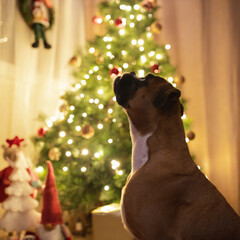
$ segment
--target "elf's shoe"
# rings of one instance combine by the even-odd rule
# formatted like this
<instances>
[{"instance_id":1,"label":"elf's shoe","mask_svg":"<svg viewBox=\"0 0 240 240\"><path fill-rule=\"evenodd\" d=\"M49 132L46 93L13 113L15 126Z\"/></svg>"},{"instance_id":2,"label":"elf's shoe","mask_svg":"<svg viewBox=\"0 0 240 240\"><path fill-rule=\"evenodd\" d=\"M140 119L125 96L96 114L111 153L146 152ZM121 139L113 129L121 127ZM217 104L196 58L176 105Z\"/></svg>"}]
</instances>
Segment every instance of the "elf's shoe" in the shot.
<instances>
[{"instance_id":1,"label":"elf's shoe","mask_svg":"<svg viewBox=\"0 0 240 240\"><path fill-rule=\"evenodd\" d=\"M39 40L36 40L32 45L33 48L37 48L39 45Z\"/></svg>"},{"instance_id":2,"label":"elf's shoe","mask_svg":"<svg viewBox=\"0 0 240 240\"><path fill-rule=\"evenodd\" d=\"M50 49L51 47L50 43L49 45L45 40L44 42L44 46L46 49Z\"/></svg>"}]
</instances>

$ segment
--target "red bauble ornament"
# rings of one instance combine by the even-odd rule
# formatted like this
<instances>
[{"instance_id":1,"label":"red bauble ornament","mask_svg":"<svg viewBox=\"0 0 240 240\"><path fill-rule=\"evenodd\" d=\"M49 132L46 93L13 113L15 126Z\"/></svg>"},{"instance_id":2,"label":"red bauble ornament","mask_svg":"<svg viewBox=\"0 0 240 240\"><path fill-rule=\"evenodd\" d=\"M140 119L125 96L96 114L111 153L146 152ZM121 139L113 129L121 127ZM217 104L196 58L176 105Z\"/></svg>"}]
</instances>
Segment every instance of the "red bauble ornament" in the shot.
<instances>
[{"instance_id":1,"label":"red bauble ornament","mask_svg":"<svg viewBox=\"0 0 240 240\"><path fill-rule=\"evenodd\" d=\"M114 22L116 27L119 28L123 28L124 27L123 22L121 17L117 18Z\"/></svg>"},{"instance_id":2,"label":"red bauble ornament","mask_svg":"<svg viewBox=\"0 0 240 240\"><path fill-rule=\"evenodd\" d=\"M118 67L114 67L114 68L109 71L111 72L109 72L111 77L114 78L118 76L120 72L119 73Z\"/></svg>"},{"instance_id":3,"label":"red bauble ornament","mask_svg":"<svg viewBox=\"0 0 240 240\"><path fill-rule=\"evenodd\" d=\"M147 0L143 2L142 5L146 10L153 10L154 6L154 1L152 0Z\"/></svg>"},{"instance_id":4,"label":"red bauble ornament","mask_svg":"<svg viewBox=\"0 0 240 240\"><path fill-rule=\"evenodd\" d=\"M92 22L95 24L101 24L102 22L102 17L98 16L94 16L92 19Z\"/></svg>"},{"instance_id":5,"label":"red bauble ornament","mask_svg":"<svg viewBox=\"0 0 240 240\"><path fill-rule=\"evenodd\" d=\"M44 137L44 136L47 132L47 128L39 128L38 131L38 136L40 137Z\"/></svg>"},{"instance_id":6,"label":"red bauble ornament","mask_svg":"<svg viewBox=\"0 0 240 240\"><path fill-rule=\"evenodd\" d=\"M151 70L152 72L158 74L156 73L160 73L159 65L157 64L155 64L151 66Z\"/></svg>"}]
</instances>

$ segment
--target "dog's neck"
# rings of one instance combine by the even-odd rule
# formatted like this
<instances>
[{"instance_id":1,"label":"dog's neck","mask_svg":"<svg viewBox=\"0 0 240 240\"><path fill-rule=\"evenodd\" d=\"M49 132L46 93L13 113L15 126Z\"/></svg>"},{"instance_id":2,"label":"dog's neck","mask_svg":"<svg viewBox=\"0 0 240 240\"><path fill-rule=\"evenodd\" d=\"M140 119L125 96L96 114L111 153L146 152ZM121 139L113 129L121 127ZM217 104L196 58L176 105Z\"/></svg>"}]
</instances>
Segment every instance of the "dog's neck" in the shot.
<instances>
[{"instance_id":1,"label":"dog's neck","mask_svg":"<svg viewBox=\"0 0 240 240\"><path fill-rule=\"evenodd\" d=\"M131 120L132 119L129 119L130 127L130 133L132 141L132 169L131 174L135 173L135 171L142 167L148 160L149 155L148 152L147 140L152 134L153 133L149 133L145 135L141 135L135 127Z\"/></svg>"}]
</instances>

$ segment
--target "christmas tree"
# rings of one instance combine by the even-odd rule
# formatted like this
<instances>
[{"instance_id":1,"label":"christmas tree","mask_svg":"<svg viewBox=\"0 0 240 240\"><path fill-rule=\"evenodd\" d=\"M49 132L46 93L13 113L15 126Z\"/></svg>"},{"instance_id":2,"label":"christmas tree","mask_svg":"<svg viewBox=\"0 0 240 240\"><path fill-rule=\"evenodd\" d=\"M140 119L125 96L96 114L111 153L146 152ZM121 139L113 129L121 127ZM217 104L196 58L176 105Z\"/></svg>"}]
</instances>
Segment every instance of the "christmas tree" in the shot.
<instances>
[{"instance_id":1,"label":"christmas tree","mask_svg":"<svg viewBox=\"0 0 240 240\"><path fill-rule=\"evenodd\" d=\"M78 52L69 62L74 68L73 74L76 80L61 98L63 102L57 115L45 121L46 126L38 130L38 136L34 138L35 144L41 146L38 169L44 172L45 161L49 159L53 161L60 201L63 209L75 209L88 213L97 206L113 202L119 202L122 188L130 171L131 145L127 118L117 103L112 88L113 79L124 72L135 72L140 78L151 72L165 78L175 86L183 81L183 78L177 76L175 68L170 64L168 50L172 47L168 44L160 45L154 40L154 36L161 33L162 26L154 16L157 8L153 0L138 1L134 0L117 0L102 2L99 6L100 15L93 18L93 24L105 24L105 34L96 37L93 41L88 43L85 55ZM186 130L190 121L183 115Z\"/></svg>"}]
</instances>

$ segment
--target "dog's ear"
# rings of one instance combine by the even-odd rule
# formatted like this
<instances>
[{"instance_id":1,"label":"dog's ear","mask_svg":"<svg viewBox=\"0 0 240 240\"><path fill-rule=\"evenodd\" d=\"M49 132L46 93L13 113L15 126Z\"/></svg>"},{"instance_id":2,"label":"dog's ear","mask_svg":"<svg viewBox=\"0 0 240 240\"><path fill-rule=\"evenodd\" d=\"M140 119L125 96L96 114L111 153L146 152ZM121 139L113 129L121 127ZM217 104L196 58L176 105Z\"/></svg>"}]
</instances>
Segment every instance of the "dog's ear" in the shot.
<instances>
[{"instance_id":1,"label":"dog's ear","mask_svg":"<svg viewBox=\"0 0 240 240\"><path fill-rule=\"evenodd\" d=\"M154 96L153 105L157 108L162 108L169 107L178 100L181 95L181 91L175 88L170 84L168 83L158 91L155 97Z\"/></svg>"}]
</instances>

